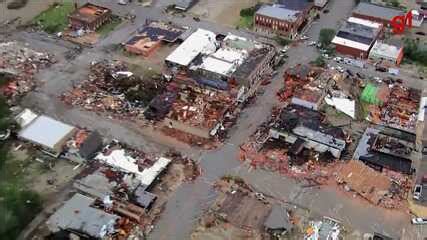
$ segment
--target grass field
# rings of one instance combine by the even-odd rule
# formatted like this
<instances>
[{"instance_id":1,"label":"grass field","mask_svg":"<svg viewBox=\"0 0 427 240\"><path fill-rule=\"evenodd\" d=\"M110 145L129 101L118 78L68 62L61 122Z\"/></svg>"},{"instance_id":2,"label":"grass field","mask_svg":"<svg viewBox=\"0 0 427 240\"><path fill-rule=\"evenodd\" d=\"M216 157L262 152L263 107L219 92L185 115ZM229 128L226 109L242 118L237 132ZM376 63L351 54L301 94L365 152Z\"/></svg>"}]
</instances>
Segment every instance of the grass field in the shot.
<instances>
[{"instance_id":1,"label":"grass field","mask_svg":"<svg viewBox=\"0 0 427 240\"><path fill-rule=\"evenodd\" d=\"M33 22L41 27L45 31L49 33L54 33L62 31L66 28L68 24L68 20L67 16L73 11L74 7L71 1L63 1L61 4L53 5L46 10L39 14L38 16L34 18Z\"/></svg>"},{"instance_id":2,"label":"grass field","mask_svg":"<svg viewBox=\"0 0 427 240\"><path fill-rule=\"evenodd\" d=\"M239 21L237 24L237 27L240 28L251 29L253 25L253 16L240 16Z\"/></svg>"}]
</instances>

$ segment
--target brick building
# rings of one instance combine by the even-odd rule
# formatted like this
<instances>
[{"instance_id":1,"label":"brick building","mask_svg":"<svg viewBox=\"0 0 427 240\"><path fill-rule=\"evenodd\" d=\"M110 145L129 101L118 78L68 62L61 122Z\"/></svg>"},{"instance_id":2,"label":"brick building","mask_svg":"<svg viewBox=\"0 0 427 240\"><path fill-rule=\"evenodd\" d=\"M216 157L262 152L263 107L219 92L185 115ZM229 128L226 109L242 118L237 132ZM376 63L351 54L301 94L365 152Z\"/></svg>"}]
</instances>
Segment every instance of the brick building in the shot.
<instances>
[{"instance_id":1,"label":"brick building","mask_svg":"<svg viewBox=\"0 0 427 240\"><path fill-rule=\"evenodd\" d=\"M402 10L394 8L386 7L378 5L365 2L362 2L357 5L357 7L353 10L352 15L354 17L363 19L380 23L384 25L384 26L388 26L389 25L391 20L396 16L402 16L406 14L402 11Z\"/></svg>"},{"instance_id":2,"label":"brick building","mask_svg":"<svg viewBox=\"0 0 427 240\"><path fill-rule=\"evenodd\" d=\"M70 14L68 18L72 29L74 30L83 29L89 30L93 30L93 31L97 29L106 22L110 20L112 13L110 9L92 4L91 3L87 3Z\"/></svg>"},{"instance_id":3,"label":"brick building","mask_svg":"<svg viewBox=\"0 0 427 240\"><path fill-rule=\"evenodd\" d=\"M367 58L370 50L374 44L377 39L383 35L383 25L379 23L357 18L353 17L350 17L337 33L331 42L336 46L336 51L342 54L346 55L350 55L356 58Z\"/></svg>"},{"instance_id":4,"label":"brick building","mask_svg":"<svg viewBox=\"0 0 427 240\"><path fill-rule=\"evenodd\" d=\"M276 5L265 5L260 8L255 14L254 20L254 24L256 31L260 31L265 32L272 34L277 34L288 37L292 39L296 37L298 31L303 24L306 16L304 11L287 8L286 6L282 5L274 4Z\"/></svg>"}]
</instances>

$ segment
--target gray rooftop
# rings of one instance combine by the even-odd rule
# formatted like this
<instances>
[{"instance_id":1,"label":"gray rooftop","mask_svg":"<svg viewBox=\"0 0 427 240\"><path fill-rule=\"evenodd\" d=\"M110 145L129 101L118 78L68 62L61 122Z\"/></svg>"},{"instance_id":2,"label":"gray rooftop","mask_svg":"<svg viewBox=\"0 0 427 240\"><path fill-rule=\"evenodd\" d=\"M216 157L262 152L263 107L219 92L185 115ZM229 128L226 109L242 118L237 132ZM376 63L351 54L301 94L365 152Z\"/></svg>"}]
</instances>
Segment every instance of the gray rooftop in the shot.
<instances>
[{"instance_id":1,"label":"gray rooftop","mask_svg":"<svg viewBox=\"0 0 427 240\"><path fill-rule=\"evenodd\" d=\"M186 10L191 7L191 4L192 6L194 0L175 0L175 8L181 9L182 10Z\"/></svg>"},{"instance_id":2,"label":"gray rooftop","mask_svg":"<svg viewBox=\"0 0 427 240\"><path fill-rule=\"evenodd\" d=\"M281 5L276 4L274 5L264 5L255 13L257 14L281 20L293 22L297 20L298 14L302 13L300 11L288 9Z\"/></svg>"},{"instance_id":3,"label":"gray rooftop","mask_svg":"<svg viewBox=\"0 0 427 240\"><path fill-rule=\"evenodd\" d=\"M358 5L353 11L353 13L369 16L376 17L385 20L391 20L394 16L404 15L403 11L398 9L381 6L364 2L362 2L358 4Z\"/></svg>"},{"instance_id":4,"label":"gray rooftop","mask_svg":"<svg viewBox=\"0 0 427 240\"><path fill-rule=\"evenodd\" d=\"M50 231L55 232L62 230L75 230L89 235L93 237L101 237L101 234L106 227L115 223L115 221L120 218L115 215L107 213L101 210L90 207L90 206L95 200L80 194L76 194L68 201L48 219L47 224Z\"/></svg>"}]
</instances>

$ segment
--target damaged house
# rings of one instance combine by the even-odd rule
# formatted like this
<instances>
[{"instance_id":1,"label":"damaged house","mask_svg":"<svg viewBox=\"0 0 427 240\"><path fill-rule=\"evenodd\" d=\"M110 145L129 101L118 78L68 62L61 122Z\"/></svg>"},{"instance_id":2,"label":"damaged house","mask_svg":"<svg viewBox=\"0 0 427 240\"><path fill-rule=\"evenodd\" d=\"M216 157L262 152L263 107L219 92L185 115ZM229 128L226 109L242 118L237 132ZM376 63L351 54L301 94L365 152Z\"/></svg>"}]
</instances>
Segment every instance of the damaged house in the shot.
<instances>
[{"instance_id":1,"label":"damaged house","mask_svg":"<svg viewBox=\"0 0 427 240\"><path fill-rule=\"evenodd\" d=\"M148 57L161 46L163 42L168 43L172 43L176 42L179 37L185 30L185 29L158 21L153 21L145 23L147 24L137 29L137 33L124 43L125 48L128 52Z\"/></svg>"},{"instance_id":2,"label":"damaged house","mask_svg":"<svg viewBox=\"0 0 427 240\"><path fill-rule=\"evenodd\" d=\"M291 144L290 153L295 156L301 153L304 148L312 149L320 153L330 153L334 158L339 159L346 146L346 137L342 129L335 127L328 126L323 123L323 116L319 112L297 105L288 105L287 107L283 108L277 120L270 129L270 134L271 138L284 141L289 144Z\"/></svg>"},{"instance_id":3,"label":"damaged house","mask_svg":"<svg viewBox=\"0 0 427 240\"><path fill-rule=\"evenodd\" d=\"M388 169L394 171L406 174L411 174L413 170L412 165L413 152L415 149L415 135L410 133L391 128L378 126L377 128L367 128L360 141L355 151L353 158L361 161L375 169L381 171L384 169Z\"/></svg>"},{"instance_id":4,"label":"damaged house","mask_svg":"<svg viewBox=\"0 0 427 240\"><path fill-rule=\"evenodd\" d=\"M77 9L68 16L70 24L72 30L77 30L81 29L94 31L96 30L105 23L111 19L112 13L110 9L92 4L87 2L86 4Z\"/></svg>"}]
</instances>

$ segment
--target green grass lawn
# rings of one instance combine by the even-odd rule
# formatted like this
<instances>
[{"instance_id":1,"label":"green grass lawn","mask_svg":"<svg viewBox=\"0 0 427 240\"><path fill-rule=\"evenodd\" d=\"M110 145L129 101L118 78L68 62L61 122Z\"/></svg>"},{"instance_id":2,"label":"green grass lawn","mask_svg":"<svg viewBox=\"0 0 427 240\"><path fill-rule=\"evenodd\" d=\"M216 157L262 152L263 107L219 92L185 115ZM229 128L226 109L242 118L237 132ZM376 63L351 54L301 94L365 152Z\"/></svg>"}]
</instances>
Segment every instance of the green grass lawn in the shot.
<instances>
[{"instance_id":1,"label":"green grass lawn","mask_svg":"<svg viewBox=\"0 0 427 240\"><path fill-rule=\"evenodd\" d=\"M101 26L97 31L97 33L101 35L102 37L107 35L108 33L112 31L122 22L120 18L115 16L113 16L110 22L107 23Z\"/></svg>"},{"instance_id":2,"label":"green grass lawn","mask_svg":"<svg viewBox=\"0 0 427 240\"><path fill-rule=\"evenodd\" d=\"M33 19L33 22L37 24L45 31L49 33L54 33L62 31L67 27L68 23L68 16L74 9L73 3L68 0L64 0L61 4L53 5L49 8L41 13Z\"/></svg>"},{"instance_id":3,"label":"green grass lawn","mask_svg":"<svg viewBox=\"0 0 427 240\"><path fill-rule=\"evenodd\" d=\"M240 28L244 28L251 29L253 25L253 16L240 16L239 21L237 24L237 27Z\"/></svg>"}]
</instances>

